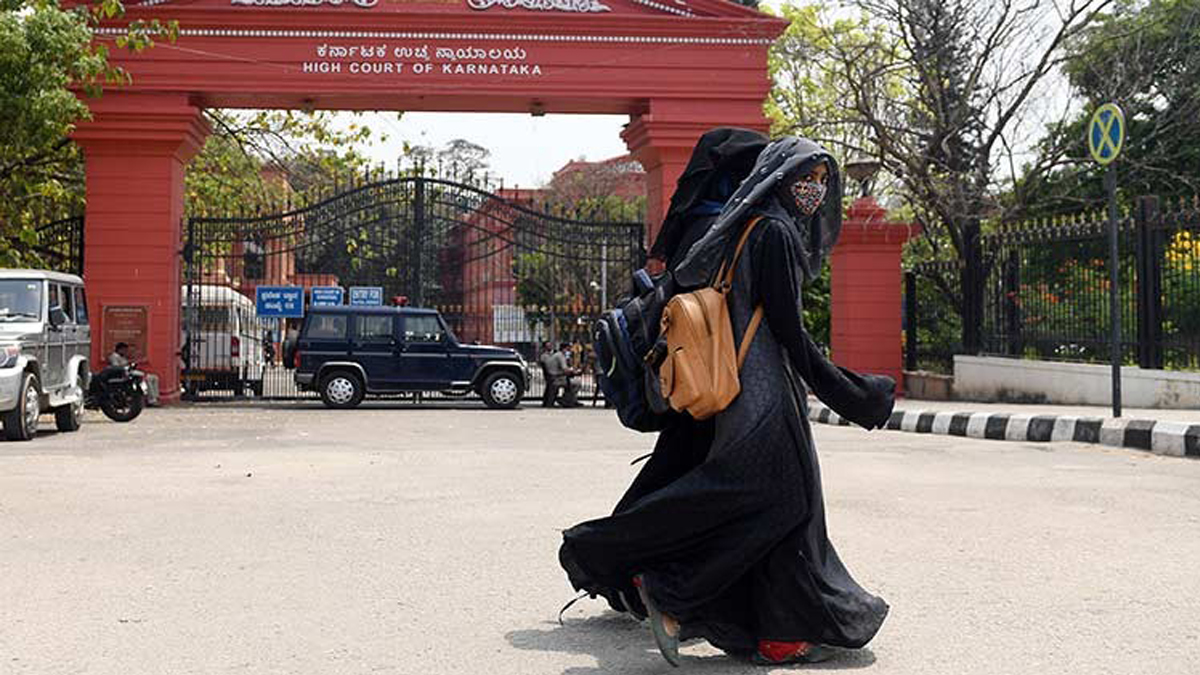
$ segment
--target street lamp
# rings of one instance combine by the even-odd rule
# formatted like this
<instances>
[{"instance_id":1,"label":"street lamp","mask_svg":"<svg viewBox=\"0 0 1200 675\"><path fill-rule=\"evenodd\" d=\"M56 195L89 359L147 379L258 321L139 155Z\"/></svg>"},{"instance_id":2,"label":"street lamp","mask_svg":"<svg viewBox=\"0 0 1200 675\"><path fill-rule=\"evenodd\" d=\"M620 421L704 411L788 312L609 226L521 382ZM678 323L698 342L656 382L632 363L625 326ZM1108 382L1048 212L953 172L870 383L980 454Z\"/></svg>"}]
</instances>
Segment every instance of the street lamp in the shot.
<instances>
[{"instance_id":1,"label":"street lamp","mask_svg":"<svg viewBox=\"0 0 1200 675\"><path fill-rule=\"evenodd\" d=\"M846 163L845 170L850 178L859 182L861 192L860 197L869 197L873 186L873 179L882 166L880 161L863 156L859 156Z\"/></svg>"}]
</instances>

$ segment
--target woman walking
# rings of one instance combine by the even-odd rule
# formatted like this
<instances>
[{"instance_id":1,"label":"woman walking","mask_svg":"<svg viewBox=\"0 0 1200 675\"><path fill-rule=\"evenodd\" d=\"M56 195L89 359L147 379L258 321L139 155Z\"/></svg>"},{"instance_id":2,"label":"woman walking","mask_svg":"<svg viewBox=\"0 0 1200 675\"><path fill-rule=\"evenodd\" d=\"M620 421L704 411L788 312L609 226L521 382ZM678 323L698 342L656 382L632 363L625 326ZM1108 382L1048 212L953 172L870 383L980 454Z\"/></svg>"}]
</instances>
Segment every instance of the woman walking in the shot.
<instances>
[{"instance_id":1,"label":"woman walking","mask_svg":"<svg viewBox=\"0 0 1200 675\"><path fill-rule=\"evenodd\" d=\"M710 130L701 136L678 182L658 235L650 251L650 256L664 261L668 269L674 269L683 259L690 249L709 229L741 182L749 176L758 156L769 143L769 139L759 132L734 127L721 127ZM714 419L696 421L688 415L668 411L653 453L613 510L618 513L642 497L674 481L704 461L713 439ZM620 597L614 597L613 607L624 612L626 607ZM629 597L630 603L640 608L640 604Z\"/></svg>"},{"instance_id":2,"label":"woman walking","mask_svg":"<svg viewBox=\"0 0 1200 675\"><path fill-rule=\"evenodd\" d=\"M755 223L738 263L728 301L738 344L756 306L763 306L765 320L754 337L741 373L741 394L713 420L712 434L679 434L676 454L692 461L676 468L678 477L627 494L611 517L584 522L565 531L559 558L575 588L606 596L614 607L648 617L663 657L678 666L678 641L700 636L723 650L769 664L805 662L822 658L821 645L860 648L875 635L888 611L885 601L865 591L848 573L827 536L819 468L807 418L807 387L840 415L868 429L881 427L891 414L894 381L887 377L856 374L831 364L804 329L800 309L800 284L815 277L837 238L841 221L841 183L833 156L809 140L788 137L768 145L710 227L673 269L680 286L693 287L711 281L749 224Z\"/></svg>"}]
</instances>

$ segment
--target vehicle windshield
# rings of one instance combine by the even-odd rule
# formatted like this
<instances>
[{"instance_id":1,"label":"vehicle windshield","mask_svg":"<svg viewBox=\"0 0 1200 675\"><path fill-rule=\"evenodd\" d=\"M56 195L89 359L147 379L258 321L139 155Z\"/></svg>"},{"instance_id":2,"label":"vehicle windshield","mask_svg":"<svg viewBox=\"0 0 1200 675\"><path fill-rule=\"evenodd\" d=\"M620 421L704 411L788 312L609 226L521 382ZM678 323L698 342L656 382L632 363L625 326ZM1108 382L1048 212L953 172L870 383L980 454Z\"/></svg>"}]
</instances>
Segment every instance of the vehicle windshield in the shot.
<instances>
[{"instance_id":1,"label":"vehicle windshield","mask_svg":"<svg viewBox=\"0 0 1200 675\"><path fill-rule=\"evenodd\" d=\"M42 301L41 294L43 283L38 280L28 280L8 279L0 281L0 322L35 321L40 320Z\"/></svg>"}]
</instances>

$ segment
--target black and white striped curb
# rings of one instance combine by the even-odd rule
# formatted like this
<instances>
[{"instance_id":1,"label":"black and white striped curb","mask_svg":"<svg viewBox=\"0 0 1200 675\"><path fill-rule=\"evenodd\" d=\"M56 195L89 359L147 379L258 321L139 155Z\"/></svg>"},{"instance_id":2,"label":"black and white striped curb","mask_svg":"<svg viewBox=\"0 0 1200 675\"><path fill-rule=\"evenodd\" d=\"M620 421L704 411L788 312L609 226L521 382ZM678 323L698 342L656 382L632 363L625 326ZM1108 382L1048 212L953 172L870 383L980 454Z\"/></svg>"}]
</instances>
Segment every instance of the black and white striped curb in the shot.
<instances>
[{"instance_id":1,"label":"black and white striped curb","mask_svg":"<svg viewBox=\"0 0 1200 675\"><path fill-rule=\"evenodd\" d=\"M1052 415L1037 415L985 412L966 412L895 410L886 425L885 429L998 440L1045 442L1054 441L1070 441L1140 449L1171 456L1200 458L1200 424L1164 421ZM850 427L850 422L821 404L810 403L809 415L810 421Z\"/></svg>"}]
</instances>

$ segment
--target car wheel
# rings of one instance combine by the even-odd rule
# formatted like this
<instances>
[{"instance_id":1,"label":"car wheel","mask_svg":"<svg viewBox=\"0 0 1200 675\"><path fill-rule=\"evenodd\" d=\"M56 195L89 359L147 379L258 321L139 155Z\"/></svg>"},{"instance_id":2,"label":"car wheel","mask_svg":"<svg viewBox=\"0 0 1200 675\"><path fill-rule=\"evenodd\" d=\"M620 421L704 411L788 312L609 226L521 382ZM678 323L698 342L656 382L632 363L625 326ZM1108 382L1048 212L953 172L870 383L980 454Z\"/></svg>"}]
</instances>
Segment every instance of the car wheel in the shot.
<instances>
[{"instance_id":1,"label":"car wheel","mask_svg":"<svg viewBox=\"0 0 1200 675\"><path fill-rule=\"evenodd\" d=\"M328 407L338 409L346 409L356 407L362 400L365 394L363 382L357 374L349 371L340 370L331 372L323 377L321 381L320 392L323 403Z\"/></svg>"},{"instance_id":2,"label":"car wheel","mask_svg":"<svg viewBox=\"0 0 1200 675\"><path fill-rule=\"evenodd\" d=\"M485 403L489 408L504 409L511 409L517 407L521 399L521 383L517 376L508 371L500 371L492 374L485 379L480 391Z\"/></svg>"},{"instance_id":3,"label":"car wheel","mask_svg":"<svg viewBox=\"0 0 1200 675\"><path fill-rule=\"evenodd\" d=\"M6 439L12 441L26 441L32 439L36 435L40 410L39 382L37 376L32 373L25 373L21 379L21 385L16 408L3 414L4 435Z\"/></svg>"},{"instance_id":4,"label":"car wheel","mask_svg":"<svg viewBox=\"0 0 1200 675\"><path fill-rule=\"evenodd\" d=\"M84 394L81 386L77 383L74 387L73 395L76 396L76 400L72 403L58 407L54 410L57 429L61 432L73 432L80 429L84 406Z\"/></svg>"}]
</instances>

